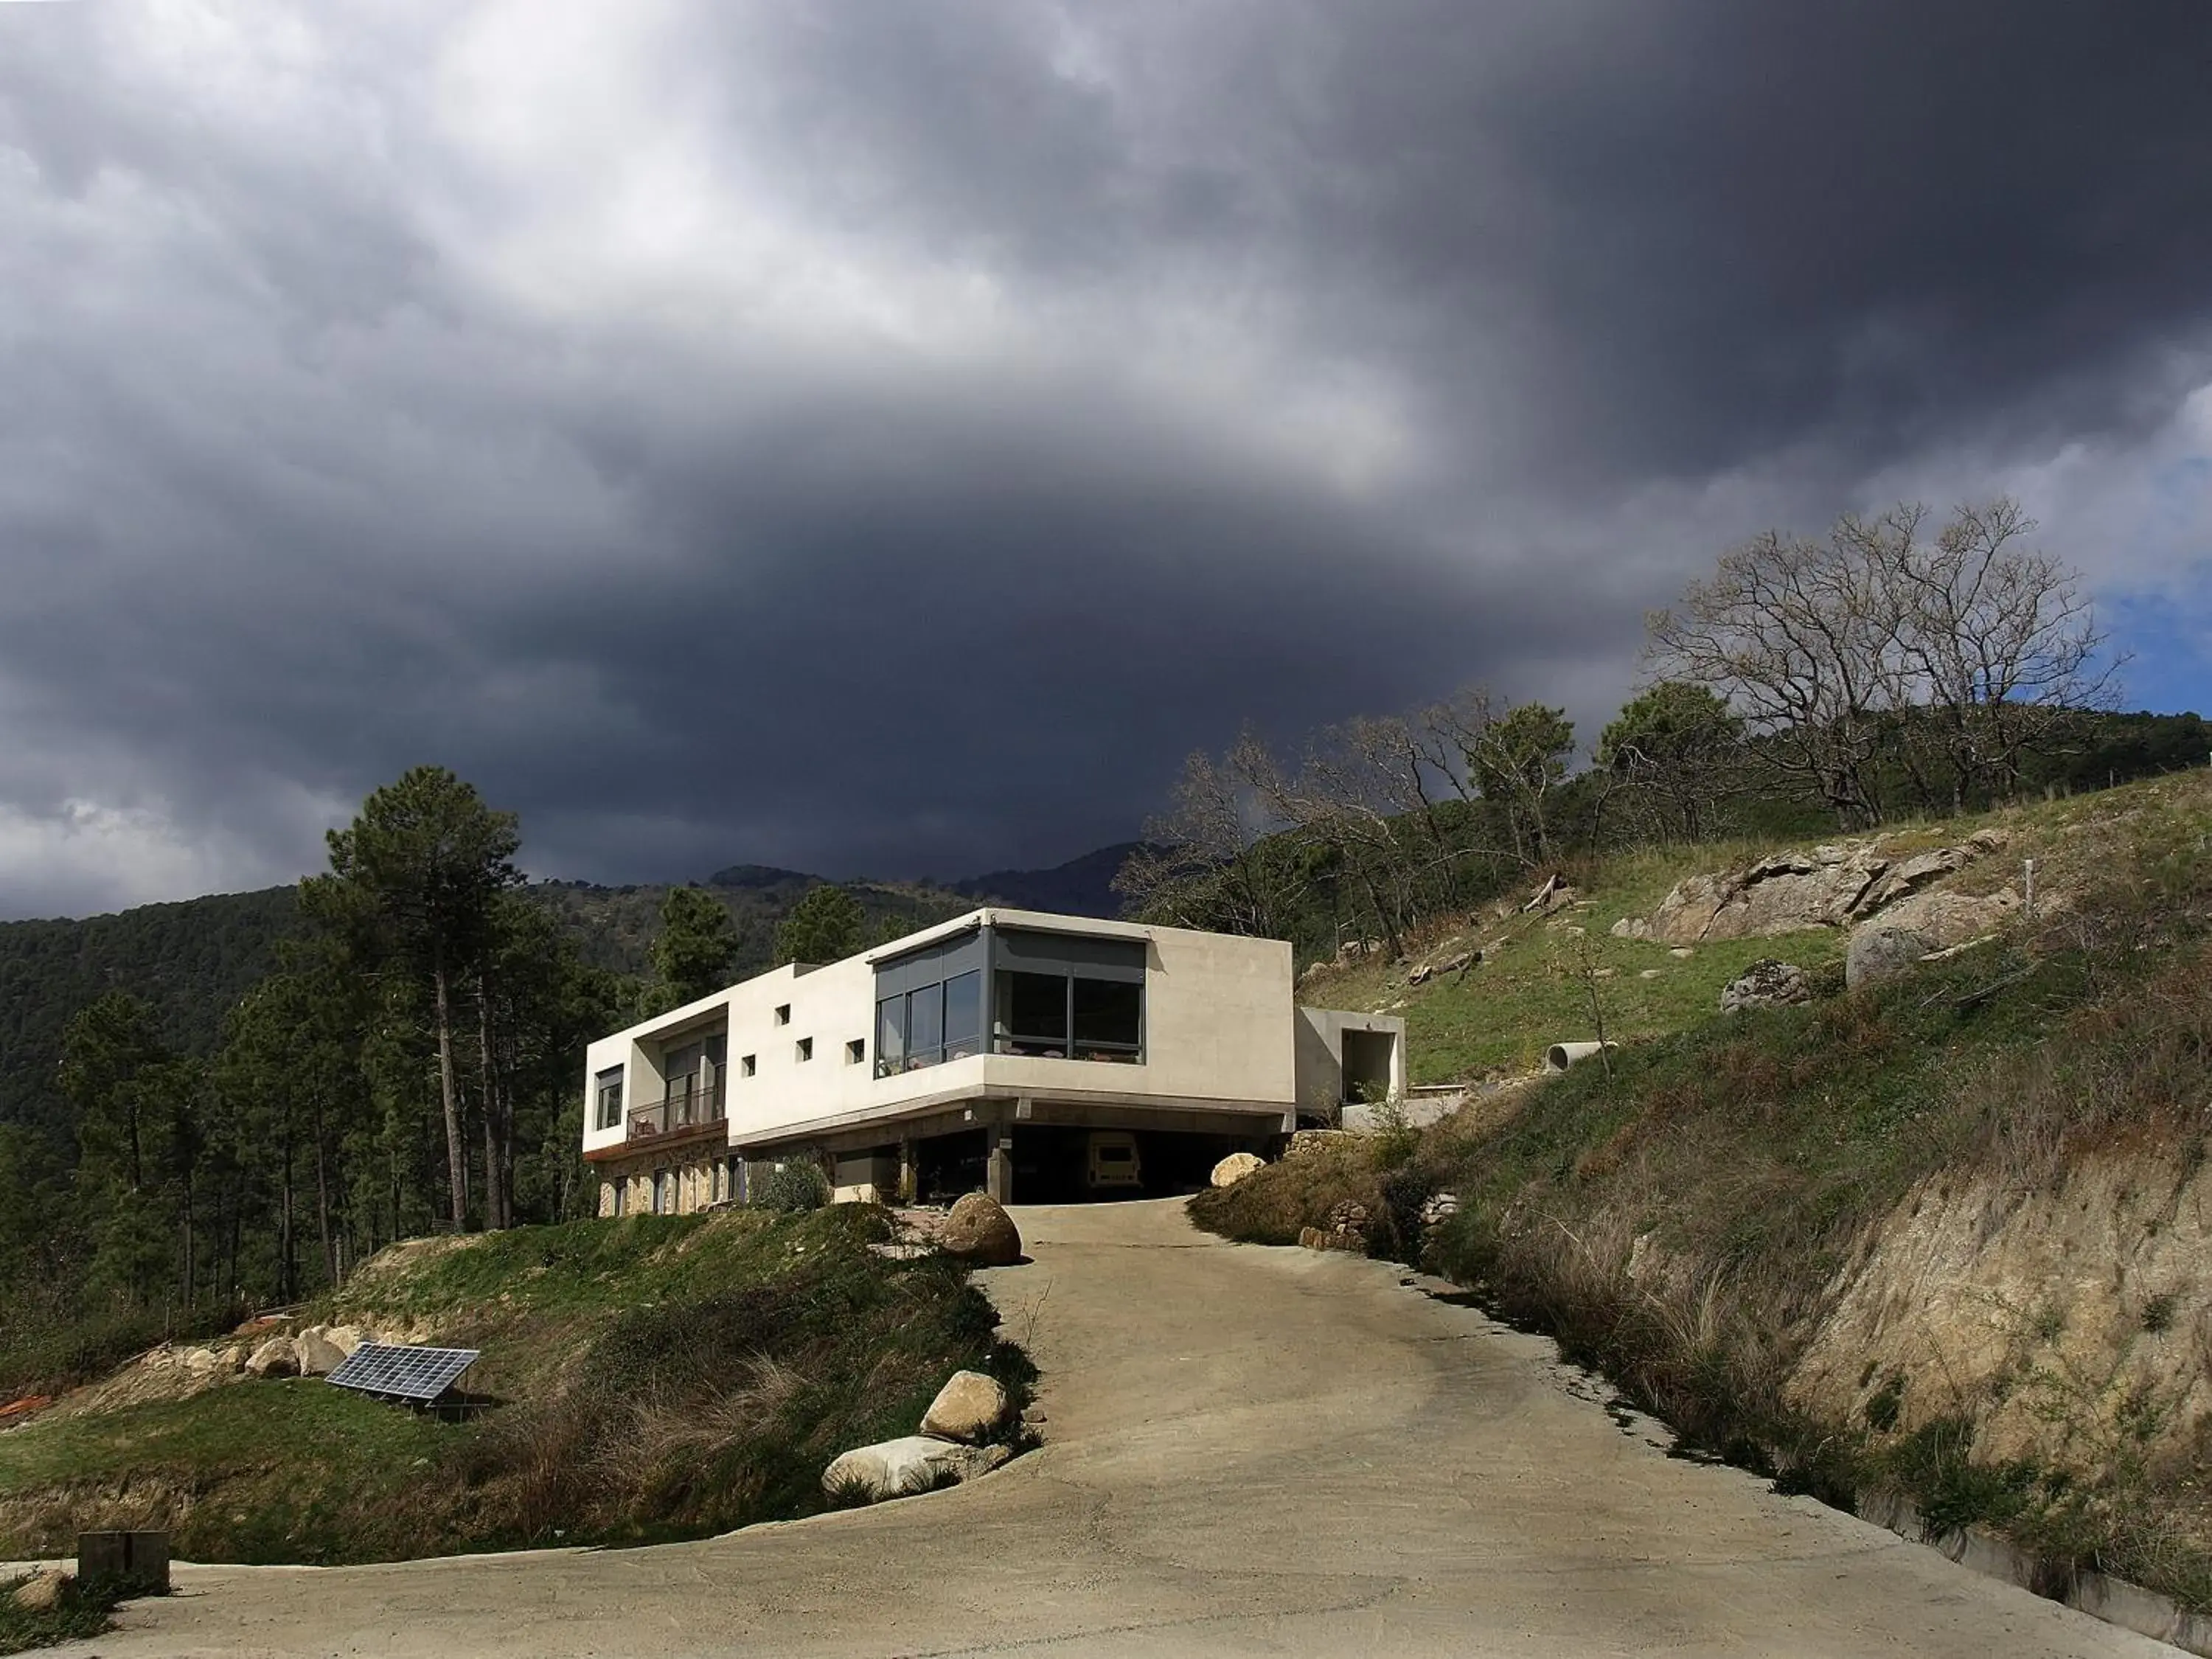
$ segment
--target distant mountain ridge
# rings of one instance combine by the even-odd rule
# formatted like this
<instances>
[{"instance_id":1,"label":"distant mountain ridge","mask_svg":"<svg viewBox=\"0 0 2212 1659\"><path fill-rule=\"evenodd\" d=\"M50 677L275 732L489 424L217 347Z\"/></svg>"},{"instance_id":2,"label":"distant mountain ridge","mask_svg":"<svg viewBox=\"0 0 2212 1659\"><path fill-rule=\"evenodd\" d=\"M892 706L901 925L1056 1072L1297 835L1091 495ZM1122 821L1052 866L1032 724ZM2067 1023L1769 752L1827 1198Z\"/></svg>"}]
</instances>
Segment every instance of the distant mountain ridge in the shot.
<instances>
[{"instance_id":1,"label":"distant mountain ridge","mask_svg":"<svg viewBox=\"0 0 2212 1659\"><path fill-rule=\"evenodd\" d=\"M1015 908L1106 919L1118 919L1122 914L1125 902L1111 890L1111 882L1125 861L1146 844L1133 840L1102 848L1058 866L1041 870L1001 870L950 883L951 890L980 900L996 900Z\"/></svg>"}]
</instances>

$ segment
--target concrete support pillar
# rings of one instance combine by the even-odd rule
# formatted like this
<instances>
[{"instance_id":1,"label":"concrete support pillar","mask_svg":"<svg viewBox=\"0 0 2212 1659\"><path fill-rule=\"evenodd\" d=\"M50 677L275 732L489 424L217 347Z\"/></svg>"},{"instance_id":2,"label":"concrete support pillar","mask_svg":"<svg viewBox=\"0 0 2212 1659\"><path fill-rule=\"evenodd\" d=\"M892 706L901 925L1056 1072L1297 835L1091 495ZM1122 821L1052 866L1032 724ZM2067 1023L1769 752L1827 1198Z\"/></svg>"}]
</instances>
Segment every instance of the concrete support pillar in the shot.
<instances>
[{"instance_id":1,"label":"concrete support pillar","mask_svg":"<svg viewBox=\"0 0 2212 1659\"><path fill-rule=\"evenodd\" d=\"M919 1197L918 1147L915 1139L910 1136L902 1138L899 1144L899 1169L897 1187L899 1202L910 1204L917 1201Z\"/></svg>"},{"instance_id":2,"label":"concrete support pillar","mask_svg":"<svg viewBox=\"0 0 2212 1659\"><path fill-rule=\"evenodd\" d=\"M986 1191L988 1196L1002 1205L1012 1202L1012 1132L1008 1126L995 1123L988 1126Z\"/></svg>"}]
</instances>

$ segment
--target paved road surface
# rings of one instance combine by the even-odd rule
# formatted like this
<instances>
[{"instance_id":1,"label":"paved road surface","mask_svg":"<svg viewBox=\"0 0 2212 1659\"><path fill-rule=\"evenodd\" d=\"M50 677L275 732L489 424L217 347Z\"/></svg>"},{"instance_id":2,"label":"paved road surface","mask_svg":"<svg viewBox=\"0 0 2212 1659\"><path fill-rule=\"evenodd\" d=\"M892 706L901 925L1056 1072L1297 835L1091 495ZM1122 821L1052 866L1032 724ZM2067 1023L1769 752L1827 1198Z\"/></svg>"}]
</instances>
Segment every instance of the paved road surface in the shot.
<instances>
[{"instance_id":1,"label":"paved road surface","mask_svg":"<svg viewBox=\"0 0 2212 1659\"><path fill-rule=\"evenodd\" d=\"M350 1569L185 1568L177 1596L128 1608L124 1632L66 1651L81 1655L330 1656L896 1655L1636 1655L2169 1656L2174 1651L1954 1566L1934 1553L1733 1472L1669 1459L1563 1388L1543 1345L1403 1286L1391 1267L1340 1255L1229 1246L1192 1231L1175 1204L1018 1210L1034 1262L988 1276L990 1292L1045 1369L1046 1446L975 1485L874 1509L751 1529L713 1541L617 1553L558 1552Z\"/></svg>"}]
</instances>

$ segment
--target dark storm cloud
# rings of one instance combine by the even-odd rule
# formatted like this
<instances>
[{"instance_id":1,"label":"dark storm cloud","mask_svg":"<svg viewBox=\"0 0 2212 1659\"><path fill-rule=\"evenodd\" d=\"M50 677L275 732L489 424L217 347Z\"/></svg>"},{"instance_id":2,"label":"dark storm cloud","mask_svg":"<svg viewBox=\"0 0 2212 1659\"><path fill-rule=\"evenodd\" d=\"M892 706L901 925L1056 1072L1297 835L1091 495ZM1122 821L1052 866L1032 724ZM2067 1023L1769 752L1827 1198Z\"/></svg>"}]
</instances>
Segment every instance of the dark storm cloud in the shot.
<instances>
[{"instance_id":1,"label":"dark storm cloud","mask_svg":"<svg viewBox=\"0 0 2212 1659\"><path fill-rule=\"evenodd\" d=\"M1051 860L1132 832L1188 748L1408 703L1477 677L1597 716L1631 677L1638 617L1726 543L1778 516L1815 523L1899 476L1967 491L2068 444L2123 461L2205 380L2212 298L2212 17L2194 0L2135 6L1668 3L1042 5L392 8L303 15L112 6L0 8L0 914L52 910L290 875L314 862L319 828L402 766L434 757L522 811L537 868L615 879L698 873L738 859L898 874ZM2182 535L2110 566L2150 581L2202 553ZM2124 522L2108 479L2094 522Z\"/></svg>"}]
</instances>

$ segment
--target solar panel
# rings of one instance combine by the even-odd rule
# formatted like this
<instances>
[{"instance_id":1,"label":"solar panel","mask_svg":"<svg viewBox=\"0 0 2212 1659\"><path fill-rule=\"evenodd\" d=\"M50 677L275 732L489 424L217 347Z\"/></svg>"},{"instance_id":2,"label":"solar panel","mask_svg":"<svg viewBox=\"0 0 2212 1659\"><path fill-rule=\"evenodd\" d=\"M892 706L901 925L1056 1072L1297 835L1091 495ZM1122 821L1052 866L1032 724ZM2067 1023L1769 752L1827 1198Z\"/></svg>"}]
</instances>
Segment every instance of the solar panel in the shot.
<instances>
[{"instance_id":1,"label":"solar panel","mask_svg":"<svg viewBox=\"0 0 2212 1659\"><path fill-rule=\"evenodd\" d=\"M478 1350L405 1346L365 1342L326 1376L327 1382L387 1400L426 1404L435 1402L481 1355Z\"/></svg>"}]
</instances>

